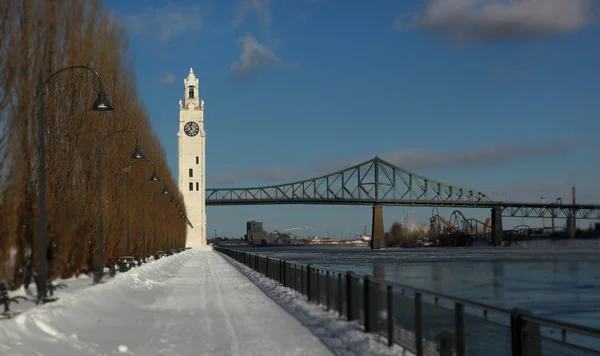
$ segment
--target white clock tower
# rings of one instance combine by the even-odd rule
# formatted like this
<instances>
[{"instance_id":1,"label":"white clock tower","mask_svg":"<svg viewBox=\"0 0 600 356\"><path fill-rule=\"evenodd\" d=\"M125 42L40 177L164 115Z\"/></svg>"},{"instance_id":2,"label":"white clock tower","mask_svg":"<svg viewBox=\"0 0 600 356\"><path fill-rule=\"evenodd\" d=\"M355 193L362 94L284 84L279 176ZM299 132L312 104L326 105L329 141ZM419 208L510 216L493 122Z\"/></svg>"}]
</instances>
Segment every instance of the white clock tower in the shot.
<instances>
[{"instance_id":1,"label":"white clock tower","mask_svg":"<svg viewBox=\"0 0 600 356\"><path fill-rule=\"evenodd\" d=\"M199 82L190 67L189 75L184 81L184 100L179 100L180 125L178 135L179 188L183 195L185 203L187 216L193 226L187 228L187 246L207 246L206 231L205 180L205 149L206 133L204 129L204 101L200 99Z\"/></svg>"}]
</instances>

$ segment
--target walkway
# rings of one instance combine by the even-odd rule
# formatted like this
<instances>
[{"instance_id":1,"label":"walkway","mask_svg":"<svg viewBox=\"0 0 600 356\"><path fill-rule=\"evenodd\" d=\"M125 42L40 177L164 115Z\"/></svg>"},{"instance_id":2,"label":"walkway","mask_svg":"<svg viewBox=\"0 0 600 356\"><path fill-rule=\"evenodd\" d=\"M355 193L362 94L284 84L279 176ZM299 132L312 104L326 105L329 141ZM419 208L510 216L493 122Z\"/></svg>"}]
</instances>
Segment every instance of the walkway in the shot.
<instances>
[{"instance_id":1,"label":"walkway","mask_svg":"<svg viewBox=\"0 0 600 356\"><path fill-rule=\"evenodd\" d=\"M84 289L65 295L57 302L32 309L13 319L0 322L0 354L29 355L38 352L45 355L92 355L117 353L135 355L331 355L328 349L307 329L269 298L234 267L213 251L195 249L153 262L116 277L105 284Z\"/></svg>"}]
</instances>

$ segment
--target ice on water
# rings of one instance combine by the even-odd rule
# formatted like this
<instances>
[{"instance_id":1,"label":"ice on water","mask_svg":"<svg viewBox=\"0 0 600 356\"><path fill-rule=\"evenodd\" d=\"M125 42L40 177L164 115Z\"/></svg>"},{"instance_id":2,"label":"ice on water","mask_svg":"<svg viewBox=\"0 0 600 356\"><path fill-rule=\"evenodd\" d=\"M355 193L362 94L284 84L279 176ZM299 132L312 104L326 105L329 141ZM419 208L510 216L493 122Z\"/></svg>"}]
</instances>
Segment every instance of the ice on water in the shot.
<instances>
[{"instance_id":1,"label":"ice on water","mask_svg":"<svg viewBox=\"0 0 600 356\"><path fill-rule=\"evenodd\" d=\"M403 284L501 307L510 308L517 307L526 309L538 315L568 322L600 328L600 240L585 240L557 241L545 240L524 242L510 248L452 248L388 249L374 252L362 247L284 248L259 249L253 248L253 252L263 253L274 257L346 271L352 271L358 274L373 274L373 265L384 264L385 279Z\"/></svg>"}]
</instances>

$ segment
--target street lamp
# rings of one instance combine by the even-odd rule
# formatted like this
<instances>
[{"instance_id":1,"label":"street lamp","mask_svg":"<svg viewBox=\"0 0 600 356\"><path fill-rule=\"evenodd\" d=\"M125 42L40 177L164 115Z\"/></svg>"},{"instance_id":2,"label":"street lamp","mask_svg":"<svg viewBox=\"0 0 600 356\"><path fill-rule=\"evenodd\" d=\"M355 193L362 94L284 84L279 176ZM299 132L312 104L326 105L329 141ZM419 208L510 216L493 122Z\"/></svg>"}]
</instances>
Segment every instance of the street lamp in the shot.
<instances>
[{"instance_id":1,"label":"street lamp","mask_svg":"<svg viewBox=\"0 0 600 356\"><path fill-rule=\"evenodd\" d=\"M148 159L139 159L129 166L124 169L126 174L126 181L127 193L128 201L130 194L129 173L129 169L134 165L138 163L145 162L152 164L154 168L153 172L151 176L147 181L160 181L161 179L158 175L156 171L156 167L154 162ZM131 213L129 208L128 213L127 229L126 244L126 255L130 256L131 252L130 243ZM145 250L146 246L145 235L145 228L142 235L142 259L145 260ZM144 209L144 204L142 204L142 209Z\"/></svg>"},{"instance_id":2,"label":"street lamp","mask_svg":"<svg viewBox=\"0 0 600 356\"><path fill-rule=\"evenodd\" d=\"M75 69L84 69L92 72L98 78L100 89L97 98L92 105L91 110L101 112L105 112L115 110L105 94L102 81L97 71L87 66L79 65L65 67L51 74L44 80L43 74L39 72L38 97L39 102L38 119L39 147L39 177L38 181L39 187L39 210L38 253L38 277L36 282L37 288L37 304L47 302L47 293L46 284L48 279L47 262L47 235L46 179L46 144L45 140L46 128L46 124L44 108L45 87L55 76L65 71Z\"/></svg>"},{"instance_id":3,"label":"street lamp","mask_svg":"<svg viewBox=\"0 0 600 356\"><path fill-rule=\"evenodd\" d=\"M156 222L157 218L156 217L156 194L153 199L153 206L154 226L154 244L153 242L154 248L154 255L156 259L157 247L157 239ZM166 184L165 184L161 192L162 195L168 195L169 193Z\"/></svg>"},{"instance_id":4,"label":"street lamp","mask_svg":"<svg viewBox=\"0 0 600 356\"><path fill-rule=\"evenodd\" d=\"M145 212L145 204L142 204L142 239L143 243L142 250L142 262L146 262L147 255L146 248L146 228L145 221L146 223ZM159 179L155 179L157 180L161 180L158 176L154 177ZM156 254L156 251L154 251L154 254ZM144 200L145 202L145 197Z\"/></svg>"},{"instance_id":5,"label":"street lamp","mask_svg":"<svg viewBox=\"0 0 600 356\"><path fill-rule=\"evenodd\" d=\"M108 138L109 138L118 133L126 133L130 135L135 139L136 143L135 149L131 156L131 159L143 159L144 157L143 153L139 147L139 142L137 136L130 130L123 129L121 130L117 130L105 136L101 142L101 144L97 152L98 187L98 209L99 213L98 232L98 269L94 279L94 283L99 283L102 279L104 268L104 248L103 225L103 209L102 178L102 168L104 148Z\"/></svg>"}]
</instances>

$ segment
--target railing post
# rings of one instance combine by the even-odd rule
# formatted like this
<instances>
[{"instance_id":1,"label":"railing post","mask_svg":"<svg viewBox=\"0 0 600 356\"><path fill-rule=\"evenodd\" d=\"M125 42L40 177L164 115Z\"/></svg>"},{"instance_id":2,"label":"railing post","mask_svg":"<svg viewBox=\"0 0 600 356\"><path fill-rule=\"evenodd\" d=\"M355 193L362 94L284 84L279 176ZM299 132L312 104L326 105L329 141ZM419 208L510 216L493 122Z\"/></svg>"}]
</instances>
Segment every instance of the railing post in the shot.
<instances>
[{"instance_id":1,"label":"railing post","mask_svg":"<svg viewBox=\"0 0 600 356\"><path fill-rule=\"evenodd\" d=\"M290 262L291 275L292 273L291 277L292 279L290 284L291 284L292 289L297 290L296 274L295 265L291 263Z\"/></svg>"},{"instance_id":2,"label":"railing post","mask_svg":"<svg viewBox=\"0 0 600 356\"><path fill-rule=\"evenodd\" d=\"M308 302L309 302L312 300L311 295L311 266L309 263L306 267L306 291Z\"/></svg>"},{"instance_id":3,"label":"railing post","mask_svg":"<svg viewBox=\"0 0 600 356\"><path fill-rule=\"evenodd\" d=\"M287 280L286 275L287 265L287 261L282 261L283 275L283 284L286 288L287 286Z\"/></svg>"},{"instance_id":4,"label":"railing post","mask_svg":"<svg viewBox=\"0 0 600 356\"><path fill-rule=\"evenodd\" d=\"M330 311L330 272L328 271L326 271L325 291L326 297L326 310Z\"/></svg>"},{"instance_id":5,"label":"railing post","mask_svg":"<svg viewBox=\"0 0 600 356\"><path fill-rule=\"evenodd\" d=\"M342 274L338 272L337 274L338 278L338 285L337 292L338 290L337 297L337 307L339 315L340 316L344 315L343 314L342 292Z\"/></svg>"},{"instance_id":6,"label":"railing post","mask_svg":"<svg viewBox=\"0 0 600 356\"><path fill-rule=\"evenodd\" d=\"M512 356L525 356L522 352L522 321L520 315L522 311L515 309L511 314L511 342Z\"/></svg>"},{"instance_id":7,"label":"railing post","mask_svg":"<svg viewBox=\"0 0 600 356\"><path fill-rule=\"evenodd\" d=\"M415 306L414 304L415 310L415 344L416 356L423 356L423 350L422 327L422 298L421 293L416 292L414 296Z\"/></svg>"},{"instance_id":8,"label":"railing post","mask_svg":"<svg viewBox=\"0 0 600 356\"><path fill-rule=\"evenodd\" d=\"M315 271L315 288L316 300L317 304L322 304L321 300L320 291L320 283L321 275L319 270L318 269L314 269Z\"/></svg>"},{"instance_id":9,"label":"railing post","mask_svg":"<svg viewBox=\"0 0 600 356\"><path fill-rule=\"evenodd\" d=\"M351 279L352 273L353 272L350 271L346 272L346 300L347 314L347 318L348 322L353 320L352 309L352 293L351 286L352 282Z\"/></svg>"},{"instance_id":10,"label":"railing post","mask_svg":"<svg viewBox=\"0 0 600 356\"><path fill-rule=\"evenodd\" d=\"M299 290L298 287L298 283L300 283L300 288L303 288L303 274L301 270L299 270L299 266L296 264L295 263L293 268L294 274L294 289L301 292L303 290ZM298 272L300 275L300 281L298 281Z\"/></svg>"},{"instance_id":11,"label":"railing post","mask_svg":"<svg viewBox=\"0 0 600 356\"><path fill-rule=\"evenodd\" d=\"M537 356L542 355L541 344L541 340L539 336L540 332L539 324L535 323L529 322L523 318L523 315L529 314L529 311L520 309L513 309L511 316L511 326L512 356ZM533 334L535 336L528 336Z\"/></svg>"},{"instance_id":12,"label":"railing post","mask_svg":"<svg viewBox=\"0 0 600 356\"><path fill-rule=\"evenodd\" d=\"M370 280L368 275L363 276L363 299L364 305L363 303L364 323L364 331L366 332L371 332L370 313L369 307L370 303Z\"/></svg>"},{"instance_id":13,"label":"railing post","mask_svg":"<svg viewBox=\"0 0 600 356\"><path fill-rule=\"evenodd\" d=\"M388 284L386 288L387 302L387 329L388 347L392 347L394 343L394 328L393 305L393 292L392 285Z\"/></svg>"},{"instance_id":14,"label":"railing post","mask_svg":"<svg viewBox=\"0 0 600 356\"><path fill-rule=\"evenodd\" d=\"M278 265L279 271L278 280L280 284L284 285L283 280L282 264L282 260L279 260Z\"/></svg>"},{"instance_id":15,"label":"railing post","mask_svg":"<svg viewBox=\"0 0 600 356\"><path fill-rule=\"evenodd\" d=\"M456 353L456 356L465 356L465 338L464 315L464 307L462 303L455 303L455 340L454 345Z\"/></svg>"},{"instance_id":16,"label":"railing post","mask_svg":"<svg viewBox=\"0 0 600 356\"><path fill-rule=\"evenodd\" d=\"M305 295L306 287L306 278L305 267L303 266L297 266L300 272L300 293L303 295Z\"/></svg>"},{"instance_id":17,"label":"railing post","mask_svg":"<svg viewBox=\"0 0 600 356\"><path fill-rule=\"evenodd\" d=\"M265 267L266 271L266 276L269 278L271 278L270 271L270 261L269 257L266 257L266 269Z\"/></svg>"}]
</instances>

